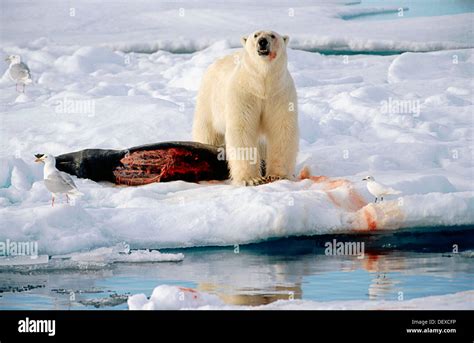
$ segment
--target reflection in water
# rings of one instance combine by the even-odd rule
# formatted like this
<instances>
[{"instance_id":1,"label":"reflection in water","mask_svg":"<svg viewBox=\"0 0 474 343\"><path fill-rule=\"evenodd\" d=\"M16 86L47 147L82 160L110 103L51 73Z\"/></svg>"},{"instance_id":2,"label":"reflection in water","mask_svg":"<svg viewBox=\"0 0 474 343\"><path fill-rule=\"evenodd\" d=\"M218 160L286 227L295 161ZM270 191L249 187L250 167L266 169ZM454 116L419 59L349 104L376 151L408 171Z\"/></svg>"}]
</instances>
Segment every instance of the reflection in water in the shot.
<instances>
[{"instance_id":1,"label":"reflection in water","mask_svg":"<svg viewBox=\"0 0 474 343\"><path fill-rule=\"evenodd\" d=\"M333 237L289 239L255 245L241 246L238 253L234 253L233 247L223 248L184 249L185 259L181 263L115 264L105 269L87 270L26 271L22 272L0 271L0 292L0 309L48 309L59 308L66 309L95 308L89 304L104 308L126 309L126 295L143 293L150 297L153 288L161 284L171 284L194 288L217 295L227 304L248 305L259 305L281 300L302 299L318 301L345 300L397 300L401 291L405 300L424 296L445 294L473 289L474 269L472 254L432 252L417 252L426 248L392 250L395 244L399 249L413 246L413 242L420 242L420 238L410 233L401 245L399 240L379 238L374 248L373 237L349 236L351 240L363 239L366 243L365 256L362 260L354 256L325 256L323 243ZM466 251L473 238L470 230L460 236L437 236L444 246L450 247L453 241L462 242ZM422 242L423 247L435 245ZM450 251L447 247L440 251ZM423 237L430 236L423 232Z\"/></svg>"},{"instance_id":2,"label":"reflection in water","mask_svg":"<svg viewBox=\"0 0 474 343\"><path fill-rule=\"evenodd\" d=\"M458 256L451 258L441 254L401 253L384 254L373 252L366 252L364 260L349 256L316 256L300 258L296 261L278 260L258 265L253 264L246 274L234 273L223 279L219 277L209 277L206 282L198 282L198 290L216 294L226 303L236 305L263 305L279 300L306 299L302 285L306 284L314 295L308 299L322 301L339 299L338 295L345 294L346 299L395 300L400 296L399 292L404 292L405 288L409 288L408 297L415 287L419 297L429 294L429 284L413 284L409 281L411 277L424 276L435 283L455 283L460 274L468 279L459 278L459 286L466 280L465 289L473 289L474 269L469 263L469 258ZM222 260L222 265L213 265L213 272L226 274L225 270L244 269L245 259L237 261L230 256ZM353 276L356 271L367 272ZM455 292L447 287L446 293ZM339 274L334 276L331 281L331 274ZM347 296L348 292L355 295ZM211 272L209 275L218 275Z\"/></svg>"},{"instance_id":3,"label":"reflection in water","mask_svg":"<svg viewBox=\"0 0 474 343\"><path fill-rule=\"evenodd\" d=\"M395 287L401 282L395 279L390 276L390 270L396 269L405 269L405 258L401 258L387 265L387 259L383 256L379 254L367 254L367 259L363 265L364 269L376 275L372 280L368 288L369 300L376 300L383 299L395 292Z\"/></svg>"},{"instance_id":4,"label":"reflection in water","mask_svg":"<svg viewBox=\"0 0 474 343\"><path fill-rule=\"evenodd\" d=\"M244 305L255 306L268 304L278 300L287 300L302 299L302 295L301 284L296 283L296 284L289 286L276 286L265 289L251 288L253 289L239 289L239 290L229 287L224 291L222 291L222 286L208 283L200 283L197 288L201 291L216 294L227 304L238 305Z\"/></svg>"}]
</instances>

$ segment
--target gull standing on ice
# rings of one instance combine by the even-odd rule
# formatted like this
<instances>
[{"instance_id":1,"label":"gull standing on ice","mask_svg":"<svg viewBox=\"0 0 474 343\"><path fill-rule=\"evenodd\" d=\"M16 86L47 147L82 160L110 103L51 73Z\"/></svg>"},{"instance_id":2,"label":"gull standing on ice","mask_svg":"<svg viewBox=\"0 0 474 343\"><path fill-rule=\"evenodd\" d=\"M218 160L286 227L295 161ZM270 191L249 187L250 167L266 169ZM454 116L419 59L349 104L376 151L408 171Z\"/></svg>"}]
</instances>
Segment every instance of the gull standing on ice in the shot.
<instances>
[{"instance_id":1,"label":"gull standing on ice","mask_svg":"<svg viewBox=\"0 0 474 343\"><path fill-rule=\"evenodd\" d=\"M399 191L379 183L375 181L374 177L372 176L368 176L361 180L366 181L367 181L367 188L370 193L374 196L375 196L375 203L377 203L377 199L380 197L381 201L383 201L383 196L388 195L394 195L402 193Z\"/></svg>"},{"instance_id":2,"label":"gull standing on ice","mask_svg":"<svg viewBox=\"0 0 474 343\"><path fill-rule=\"evenodd\" d=\"M11 79L16 82L16 90L18 93L18 85L20 84L23 86L22 91L24 94L25 90L25 85L32 83L31 73L28 67L25 63L21 62L21 57L18 55L10 55L4 60L9 63L8 74Z\"/></svg>"},{"instance_id":3,"label":"gull standing on ice","mask_svg":"<svg viewBox=\"0 0 474 343\"><path fill-rule=\"evenodd\" d=\"M68 195L75 196L79 196L84 194L79 192L75 184L70 175L64 172L59 171L55 166L55 159L53 155L47 154L35 154L36 159L35 162L39 162L44 163L44 182L47 188L52 194L52 206L54 206L54 196L58 194L65 194L66 196L67 203L69 203L69 199Z\"/></svg>"}]
</instances>

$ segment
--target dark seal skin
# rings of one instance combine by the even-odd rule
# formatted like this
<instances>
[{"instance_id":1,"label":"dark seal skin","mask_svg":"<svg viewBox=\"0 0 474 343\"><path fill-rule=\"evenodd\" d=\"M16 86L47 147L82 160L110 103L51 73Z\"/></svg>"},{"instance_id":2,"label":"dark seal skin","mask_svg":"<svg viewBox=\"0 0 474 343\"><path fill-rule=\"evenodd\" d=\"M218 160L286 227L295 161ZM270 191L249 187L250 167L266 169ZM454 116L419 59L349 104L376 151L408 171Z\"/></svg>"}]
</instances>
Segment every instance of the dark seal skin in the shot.
<instances>
[{"instance_id":1,"label":"dark seal skin","mask_svg":"<svg viewBox=\"0 0 474 343\"><path fill-rule=\"evenodd\" d=\"M56 168L72 175L97 181L107 181L119 184L136 186L156 182L164 182L178 180L193 182L216 180L225 180L229 178L229 172L226 160L219 157L218 147L194 142L163 142L152 144L144 145L122 150L88 149L56 156Z\"/></svg>"}]
</instances>

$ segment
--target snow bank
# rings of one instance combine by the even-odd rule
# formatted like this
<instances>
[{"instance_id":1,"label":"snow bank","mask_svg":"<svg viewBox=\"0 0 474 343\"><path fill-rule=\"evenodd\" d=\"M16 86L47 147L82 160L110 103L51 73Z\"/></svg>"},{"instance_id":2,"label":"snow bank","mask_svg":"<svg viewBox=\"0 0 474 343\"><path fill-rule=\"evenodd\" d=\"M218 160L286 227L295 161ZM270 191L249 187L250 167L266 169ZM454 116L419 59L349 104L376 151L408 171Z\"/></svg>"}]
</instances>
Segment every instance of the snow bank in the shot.
<instances>
[{"instance_id":1,"label":"snow bank","mask_svg":"<svg viewBox=\"0 0 474 343\"><path fill-rule=\"evenodd\" d=\"M391 65L388 71L388 80L390 83L399 82L410 82L414 80L419 81L428 80L432 81L442 79L449 75L450 78L474 78L474 70L470 67L474 60L472 50L463 50L461 51L454 51L450 54L443 52L428 54L423 54L405 53L396 58Z\"/></svg>"},{"instance_id":2,"label":"snow bank","mask_svg":"<svg viewBox=\"0 0 474 343\"><path fill-rule=\"evenodd\" d=\"M98 69L102 69L106 71L114 71L113 66L117 64L123 64L123 58L109 49L104 48L82 47L76 51L70 56L62 56L55 61L54 64L60 73L66 74L79 73L90 73Z\"/></svg>"},{"instance_id":3,"label":"snow bank","mask_svg":"<svg viewBox=\"0 0 474 343\"><path fill-rule=\"evenodd\" d=\"M128 298L128 305L130 310L178 310L182 309L213 310L450 310L473 310L474 291L467 291L450 294L417 298L409 300L398 301L380 300L353 300L320 302L305 300L280 300L267 305L262 305L253 307L247 306L225 305L217 296L191 289L165 285L162 285L155 288L150 298L147 298L145 294L140 294L134 295Z\"/></svg>"},{"instance_id":4,"label":"snow bank","mask_svg":"<svg viewBox=\"0 0 474 343\"><path fill-rule=\"evenodd\" d=\"M27 199L24 205L0 209L3 227L0 238L18 241L37 241L40 253L57 254L114 244L125 241L133 248L161 248L244 244L274 238L292 236L394 229L423 226L464 225L474 223L474 205L473 192L439 193L406 196L378 204L368 204L353 194L357 192L351 183L331 189L331 182L321 184L308 180L297 182L284 181L255 188L238 188L227 185L188 185L183 182L175 182L167 185L155 184L137 188L119 188L98 186L89 181L76 180L78 187L87 195L73 206L60 204L51 209L47 193L39 181L35 189L29 192L28 198L38 199L39 203L33 204Z\"/></svg>"}]
</instances>

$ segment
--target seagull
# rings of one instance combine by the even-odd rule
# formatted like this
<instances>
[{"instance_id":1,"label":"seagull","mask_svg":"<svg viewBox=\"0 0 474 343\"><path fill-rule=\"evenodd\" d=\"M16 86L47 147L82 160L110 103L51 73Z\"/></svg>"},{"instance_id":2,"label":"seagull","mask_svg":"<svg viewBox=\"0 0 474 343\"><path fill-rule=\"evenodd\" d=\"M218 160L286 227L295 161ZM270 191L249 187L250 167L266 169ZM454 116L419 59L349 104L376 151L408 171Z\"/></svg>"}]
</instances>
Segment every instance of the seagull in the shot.
<instances>
[{"instance_id":1,"label":"seagull","mask_svg":"<svg viewBox=\"0 0 474 343\"><path fill-rule=\"evenodd\" d=\"M388 195L394 195L402 193L399 191L379 183L375 181L374 177L372 176L368 176L364 178L363 177L362 181L367 181L367 188L370 193L375 196L375 203L377 203L377 199L380 197L381 201L383 201L383 196Z\"/></svg>"},{"instance_id":2,"label":"seagull","mask_svg":"<svg viewBox=\"0 0 474 343\"><path fill-rule=\"evenodd\" d=\"M75 196L80 196L84 193L79 192L75 184L70 175L64 172L59 171L55 166L55 159L53 155L49 154L35 154L36 159L35 162L44 163L44 180L46 188L52 193L52 206L54 206L54 200L55 195L60 194L65 194L66 196L67 203L69 203L69 199L68 195Z\"/></svg>"},{"instance_id":3,"label":"seagull","mask_svg":"<svg viewBox=\"0 0 474 343\"><path fill-rule=\"evenodd\" d=\"M23 86L22 91L24 94L25 90L25 85L32 83L31 73L28 67L25 63L21 62L21 57L18 55L10 55L4 60L9 63L8 74L11 79L16 82L16 90L18 93L18 85L20 84Z\"/></svg>"}]
</instances>

